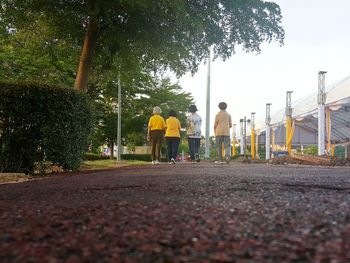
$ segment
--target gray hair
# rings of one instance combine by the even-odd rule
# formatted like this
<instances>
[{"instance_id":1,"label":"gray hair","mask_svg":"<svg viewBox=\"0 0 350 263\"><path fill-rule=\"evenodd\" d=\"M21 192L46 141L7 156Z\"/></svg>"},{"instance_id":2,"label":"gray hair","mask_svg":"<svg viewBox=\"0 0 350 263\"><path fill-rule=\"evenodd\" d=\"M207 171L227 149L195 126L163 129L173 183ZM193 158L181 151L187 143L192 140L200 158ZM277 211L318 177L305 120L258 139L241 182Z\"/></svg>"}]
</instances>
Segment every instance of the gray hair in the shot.
<instances>
[{"instance_id":1,"label":"gray hair","mask_svg":"<svg viewBox=\"0 0 350 263\"><path fill-rule=\"evenodd\" d=\"M161 108L157 106L153 108L153 113L156 114L161 114L162 112Z\"/></svg>"}]
</instances>

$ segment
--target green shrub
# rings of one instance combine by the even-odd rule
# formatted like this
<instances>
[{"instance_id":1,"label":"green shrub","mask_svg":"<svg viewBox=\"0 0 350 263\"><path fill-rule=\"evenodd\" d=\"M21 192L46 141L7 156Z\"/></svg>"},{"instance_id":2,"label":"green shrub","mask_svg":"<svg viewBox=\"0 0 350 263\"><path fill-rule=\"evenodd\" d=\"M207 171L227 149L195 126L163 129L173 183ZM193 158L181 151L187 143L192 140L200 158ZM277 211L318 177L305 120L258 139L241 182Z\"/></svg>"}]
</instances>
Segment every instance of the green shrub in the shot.
<instances>
[{"instance_id":1,"label":"green shrub","mask_svg":"<svg viewBox=\"0 0 350 263\"><path fill-rule=\"evenodd\" d=\"M142 161L151 162L151 155L149 154L121 154L121 159L124 160L133 160ZM161 159L162 162L166 162L167 160L167 158L163 157Z\"/></svg>"},{"instance_id":2,"label":"green shrub","mask_svg":"<svg viewBox=\"0 0 350 263\"><path fill-rule=\"evenodd\" d=\"M66 170L73 170L78 168L82 160L82 158L87 146L87 140L92 128L92 108L86 95L72 89L38 83L16 82L0 82L0 172L18 172L33 173L36 167L46 163L50 163L62 166Z\"/></svg>"},{"instance_id":3,"label":"green shrub","mask_svg":"<svg viewBox=\"0 0 350 263\"><path fill-rule=\"evenodd\" d=\"M314 156L318 155L318 147L314 145L313 145L306 147L304 150L304 154L309 155L314 155Z\"/></svg>"},{"instance_id":4,"label":"green shrub","mask_svg":"<svg viewBox=\"0 0 350 263\"><path fill-rule=\"evenodd\" d=\"M121 159L124 160L132 160L145 161L150 162L151 160L151 155L149 154L121 154Z\"/></svg>"},{"instance_id":5,"label":"green shrub","mask_svg":"<svg viewBox=\"0 0 350 263\"><path fill-rule=\"evenodd\" d=\"M111 158L108 156L103 156L99 154L91 153L86 153L84 157L84 160L91 161L102 160L106 160Z\"/></svg>"},{"instance_id":6,"label":"green shrub","mask_svg":"<svg viewBox=\"0 0 350 263\"><path fill-rule=\"evenodd\" d=\"M340 158L345 158L345 149L343 145L338 145L340 146L336 146L334 150L334 156Z\"/></svg>"},{"instance_id":7,"label":"green shrub","mask_svg":"<svg viewBox=\"0 0 350 263\"><path fill-rule=\"evenodd\" d=\"M266 159L266 146L264 145L259 145L258 148L258 154L261 160L262 158L262 160Z\"/></svg>"}]
</instances>

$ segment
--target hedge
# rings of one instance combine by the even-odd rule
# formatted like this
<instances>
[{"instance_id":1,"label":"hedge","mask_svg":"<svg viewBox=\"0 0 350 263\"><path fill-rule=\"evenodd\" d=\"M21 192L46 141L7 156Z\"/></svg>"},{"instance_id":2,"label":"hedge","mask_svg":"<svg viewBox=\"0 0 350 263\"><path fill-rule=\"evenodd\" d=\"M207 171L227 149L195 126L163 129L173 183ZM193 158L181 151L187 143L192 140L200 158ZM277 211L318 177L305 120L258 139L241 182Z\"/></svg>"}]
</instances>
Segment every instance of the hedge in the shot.
<instances>
[{"instance_id":1,"label":"hedge","mask_svg":"<svg viewBox=\"0 0 350 263\"><path fill-rule=\"evenodd\" d=\"M0 172L18 172L33 173L37 167L45 163L49 163L61 166L66 170L73 170L78 168L82 160L87 144L89 135L92 129L92 123L93 110L88 98L85 94L69 88L64 88L57 86L32 82L0 82Z\"/></svg>"},{"instance_id":2,"label":"hedge","mask_svg":"<svg viewBox=\"0 0 350 263\"><path fill-rule=\"evenodd\" d=\"M151 160L151 155L149 154L121 154L121 159L124 160L134 160L150 162L152 159Z\"/></svg>"},{"instance_id":3,"label":"hedge","mask_svg":"<svg viewBox=\"0 0 350 263\"><path fill-rule=\"evenodd\" d=\"M98 154L90 153L86 153L84 156L84 160L89 161L104 160L110 159L110 157L108 156L103 156Z\"/></svg>"},{"instance_id":4,"label":"hedge","mask_svg":"<svg viewBox=\"0 0 350 263\"><path fill-rule=\"evenodd\" d=\"M133 160L142 161L151 162L151 155L149 154L121 154L121 159L124 160ZM103 160L110 159L110 157L108 156L103 156L96 154L90 153L86 153L84 157L84 160L90 161ZM168 160L165 158L161 158L161 161L165 162Z\"/></svg>"}]
</instances>

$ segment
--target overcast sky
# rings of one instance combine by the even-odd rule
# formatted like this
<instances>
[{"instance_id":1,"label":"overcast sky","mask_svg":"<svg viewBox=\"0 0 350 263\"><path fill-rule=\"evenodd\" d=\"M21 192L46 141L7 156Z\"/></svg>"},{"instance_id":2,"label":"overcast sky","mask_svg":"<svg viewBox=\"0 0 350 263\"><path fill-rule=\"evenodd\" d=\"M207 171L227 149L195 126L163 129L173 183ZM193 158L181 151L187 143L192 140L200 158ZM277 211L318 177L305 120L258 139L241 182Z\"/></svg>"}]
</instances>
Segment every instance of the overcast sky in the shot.
<instances>
[{"instance_id":1,"label":"overcast sky","mask_svg":"<svg viewBox=\"0 0 350 263\"><path fill-rule=\"evenodd\" d=\"M281 47L276 43L262 44L262 51L259 55L251 53L248 54L237 49L237 53L225 62L218 60L211 63L211 102L210 133L213 134L213 122L218 109L217 105L221 100L228 103L228 111L231 115L234 123L239 124L239 119L245 116L250 117L250 112L256 112L256 120L265 119L265 104L268 102L272 103L271 110L272 114L285 106L285 95L287 90L293 90L292 102L317 90L318 76L318 70L328 71L326 78L326 86L343 78L350 74L350 0L274 0L281 7L283 18L282 22L285 33L285 45ZM199 70L193 77L189 74L179 79L181 86L192 93L204 122L202 126L203 136L205 129L205 100L207 65L202 65Z\"/></svg>"}]
</instances>

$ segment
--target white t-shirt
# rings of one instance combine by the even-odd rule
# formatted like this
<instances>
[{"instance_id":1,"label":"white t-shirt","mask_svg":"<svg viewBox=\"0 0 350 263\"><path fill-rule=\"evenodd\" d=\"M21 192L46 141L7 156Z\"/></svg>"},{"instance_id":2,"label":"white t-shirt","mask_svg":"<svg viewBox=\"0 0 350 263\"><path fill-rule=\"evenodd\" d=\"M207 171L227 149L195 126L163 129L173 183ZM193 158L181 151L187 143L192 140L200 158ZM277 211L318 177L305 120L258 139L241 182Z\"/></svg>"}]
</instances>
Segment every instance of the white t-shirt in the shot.
<instances>
[{"instance_id":1,"label":"white t-shirt","mask_svg":"<svg viewBox=\"0 0 350 263\"><path fill-rule=\"evenodd\" d=\"M201 128L202 120L200 116L196 113L191 113L187 118L187 129L186 133L189 138L201 138Z\"/></svg>"}]
</instances>

